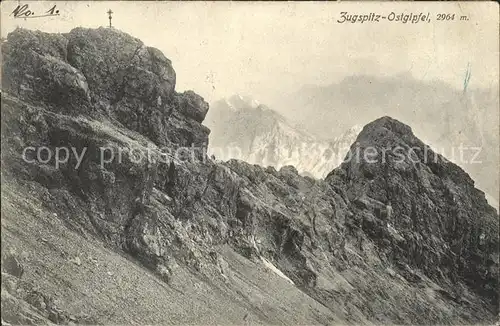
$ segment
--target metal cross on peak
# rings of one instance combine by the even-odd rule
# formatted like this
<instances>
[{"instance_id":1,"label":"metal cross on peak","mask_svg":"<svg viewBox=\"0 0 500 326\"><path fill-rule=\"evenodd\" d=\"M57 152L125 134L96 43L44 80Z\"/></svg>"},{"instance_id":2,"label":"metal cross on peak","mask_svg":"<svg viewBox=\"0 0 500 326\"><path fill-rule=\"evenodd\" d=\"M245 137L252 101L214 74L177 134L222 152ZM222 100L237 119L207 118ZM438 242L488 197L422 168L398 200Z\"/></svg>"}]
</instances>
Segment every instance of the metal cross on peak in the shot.
<instances>
[{"instance_id":1,"label":"metal cross on peak","mask_svg":"<svg viewBox=\"0 0 500 326\"><path fill-rule=\"evenodd\" d=\"M112 25L111 21L112 19L112 15L113 13L111 9L110 8L107 12L109 16L109 26L111 29Z\"/></svg>"}]
</instances>

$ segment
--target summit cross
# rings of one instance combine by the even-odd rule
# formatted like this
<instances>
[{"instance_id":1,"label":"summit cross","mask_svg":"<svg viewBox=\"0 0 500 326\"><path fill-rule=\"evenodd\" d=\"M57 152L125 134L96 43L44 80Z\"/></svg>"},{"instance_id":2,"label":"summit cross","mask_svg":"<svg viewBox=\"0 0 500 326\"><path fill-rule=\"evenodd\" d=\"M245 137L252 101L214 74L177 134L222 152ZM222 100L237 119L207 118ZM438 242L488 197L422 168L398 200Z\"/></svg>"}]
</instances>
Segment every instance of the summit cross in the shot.
<instances>
[{"instance_id":1,"label":"summit cross","mask_svg":"<svg viewBox=\"0 0 500 326\"><path fill-rule=\"evenodd\" d=\"M112 19L112 15L113 13L111 9L110 8L107 12L109 17L109 25L110 29L112 26L112 22L111 24Z\"/></svg>"}]
</instances>

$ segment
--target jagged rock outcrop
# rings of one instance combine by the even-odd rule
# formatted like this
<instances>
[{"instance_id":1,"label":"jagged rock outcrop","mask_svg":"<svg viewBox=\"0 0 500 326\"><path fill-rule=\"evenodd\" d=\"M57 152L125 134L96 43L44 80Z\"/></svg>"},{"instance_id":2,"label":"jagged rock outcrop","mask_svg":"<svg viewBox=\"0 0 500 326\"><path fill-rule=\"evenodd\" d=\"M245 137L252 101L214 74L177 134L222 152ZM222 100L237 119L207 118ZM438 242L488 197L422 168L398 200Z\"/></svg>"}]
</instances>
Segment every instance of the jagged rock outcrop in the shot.
<instances>
[{"instance_id":1,"label":"jagged rock outcrop","mask_svg":"<svg viewBox=\"0 0 500 326\"><path fill-rule=\"evenodd\" d=\"M327 179L329 183L347 189L348 196L354 204L355 219L359 221L364 232L371 237L385 250L391 251L392 260L401 266L413 265L420 268L433 278L443 281L462 279L481 293L491 298L493 303L498 301L498 259L494 254L498 248L498 216L494 208L488 205L484 193L474 187L474 181L462 169L436 153L414 136L410 128L391 118L385 117L371 123L364 128L350 151L353 156L360 152L361 159L352 158L345 161L339 169L332 172ZM391 206L392 216L387 216L387 205Z\"/></svg>"},{"instance_id":2,"label":"jagged rock outcrop","mask_svg":"<svg viewBox=\"0 0 500 326\"><path fill-rule=\"evenodd\" d=\"M407 126L386 116L365 126L351 150L385 152L388 160L372 162L373 156L347 160L322 181L300 176L294 167L266 168L235 160L215 162L204 153L209 130L201 124L209 108L201 97L191 92L175 93L175 75L169 61L159 52L146 47L136 39L113 29L76 29L67 34L56 35L17 29L2 46L4 89L2 93L2 196L10 205L2 207L2 228L8 229L8 240L2 240L2 257L8 247L20 243L34 261L23 260L24 278L42 279L36 291L64 297L71 287L55 278L54 268L47 274L31 272L44 267L49 256L37 256L37 250L47 252L47 247L65 257L59 237L49 237L55 225L81 240L81 251L98 243L103 248L145 266L162 285L147 288L152 293L159 289L180 300L198 303L199 312L187 314L190 305L171 302L156 315L160 303L156 302L140 313L133 310L143 302L136 298L127 310L89 304L96 298L106 300L135 292L142 284L119 283L122 293L99 292L80 296L78 307L90 310L92 323L245 323L297 324L374 323L421 324L490 323L498 314L498 216L465 172L427 148ZM2 281L2 299L9 299L8 309L22 308L28 297ZM1 315L13 323L23 323L47 312L30 303L18 319L11 314ZM71 272L87 281L85 263L92 263L92 273L102 273L92 258L81 258ZM24 234L38 219L44 246L37 249ZM62 67L40 78L44 65L25 65L35 59ZM197 152L192 157L178 156L166 150L193 146ZM59 300L60 309L78 309L70 302ZM75 83L82 75L87 83L86 91ZM32 77L47 79L42 86L31 82ZM108 271L96 278L110 277L119 270ZM127 265L139 280L135 264ZM68 155L48 157L48 152ZM231 311L246 312L240 318ZM217 309L206 308L221 302ZM19 224L18 216L27 220Z\"/></svg>"},{"instance_id":3,"label":"jagged rock outcrop","mask_svg":"<svg viewBox=\"0 0 500 326\"><path fill-rule=\"evenodd\" d=\"M127 128L143 134L161 146L173 147L194 145L198 147L208 143L209 129L201 125L209 105L199 96L191 92L175 93L176 76L170 61L157 49L145 46L141 41L115 29L103 28L95 29L77 28L66 34L52 34L17 29L8 35L7 42L2 45L4 90L30 103L41 103L53 112L117 121Z\"/></svg>"},{"instance_id":4,"label":"jagged rock outcrop","mask_svg":"<svg viewBox=\"0 0 500 326\"><path fill-rule=\"evenodd\" d=\"M88 84L85 75L67 62L67 39L61 35L55 35L39 32L35 33L18 28L15 35L11 36L8 43L2 44L3 66L3 90L10 92L26 100L35 101L43 101L43 103L57 105L71 111L90 103Z\"/></svg>"}]
</instances>

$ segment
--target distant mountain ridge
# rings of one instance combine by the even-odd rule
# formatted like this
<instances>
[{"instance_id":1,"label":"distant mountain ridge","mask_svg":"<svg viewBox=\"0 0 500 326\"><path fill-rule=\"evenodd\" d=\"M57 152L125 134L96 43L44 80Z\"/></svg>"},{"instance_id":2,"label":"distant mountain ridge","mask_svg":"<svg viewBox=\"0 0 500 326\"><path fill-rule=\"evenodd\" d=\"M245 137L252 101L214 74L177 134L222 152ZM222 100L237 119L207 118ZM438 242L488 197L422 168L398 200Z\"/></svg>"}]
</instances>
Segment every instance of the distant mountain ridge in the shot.
<instances>
[{"instance_id":1,"label":"distant mountain ridge","mask_svg":"<svg viewBox=\"0 0 500 326\"><path fill-rule=\"evenodd\" d=\"M355 125L339 136L328 140L321 139L305 130L297 126L292 125L284 116L248 96L234 95L230 97L219 100L212 105L205 121L207 125L211 130L209 148L214 155L225 160L233 158L264 166L272 166L278 169L287 165L293 165L299 173L319 178L323 178L334 168L342 162L350 146L362 129L360 125Z\"/></svg>"},{"instance_id":2,"label":"distant mountain ridge","mask_svg":"<svg viewBox=\"0 0 500 326\"><path fill-rule=\"evenodd\" d=\"M482 163L456 162L470 174L481 189L490 194L498 202L499 187L498 164L500 159L499 120L499 87L487 89L470 88L462 90L440 81L422 81L416 79L409 73L392 76L379 76L359 75L349 76L337 83L325 86L306 85L297 91L290 94L282 95L269 103L275 110L281 113L290 121L299 123L307 130L321 138L329 137L356 124L363 125L382 115L388 115L412 126L416 134L421 138L446 157L450 157L453 150L457 151L458 146L477 147L482 149L476 160Z\"/></svg>"}]
</instances>

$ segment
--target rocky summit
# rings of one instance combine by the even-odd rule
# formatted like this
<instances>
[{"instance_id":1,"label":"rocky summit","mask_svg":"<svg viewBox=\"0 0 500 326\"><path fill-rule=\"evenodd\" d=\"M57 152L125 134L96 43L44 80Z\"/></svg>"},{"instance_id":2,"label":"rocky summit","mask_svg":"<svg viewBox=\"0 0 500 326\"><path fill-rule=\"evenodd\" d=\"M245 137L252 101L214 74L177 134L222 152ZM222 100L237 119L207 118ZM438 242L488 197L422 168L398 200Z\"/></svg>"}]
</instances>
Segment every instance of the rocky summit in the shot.
<instances>
[{"instance_id":1,"label":"rocky summit","mask_svg":"<svg viewBox=\"0 0 500 326\"><path fill-rule=\"evenodd\" d=\"M463 170L436 153L414 136L410 127L387 116L364 126L343 162L322 180L300 176L294 167L268 168L235 160L218 163L205 154L210 130L202 124L209 107L202 97L189 90L181 94L175 91L176 74L165 54L114 28L75 29L65 35L17 29L2 44L2 324L271 324L492 324L498 315L499 216Z\"/></svg>"}]
</instances>

